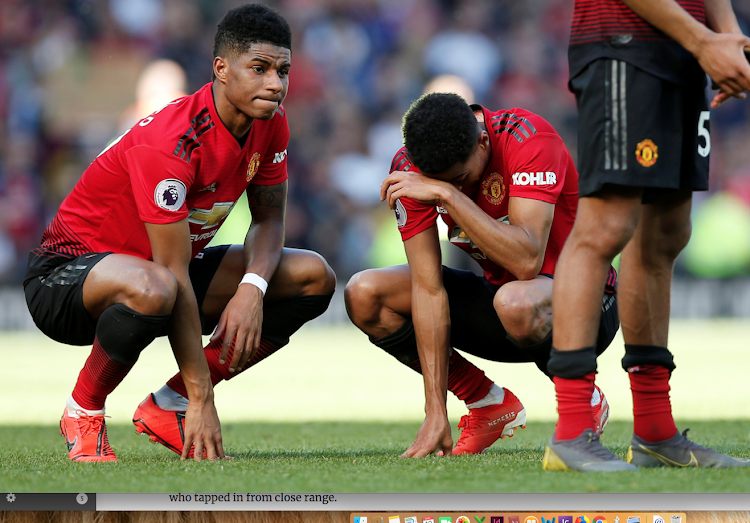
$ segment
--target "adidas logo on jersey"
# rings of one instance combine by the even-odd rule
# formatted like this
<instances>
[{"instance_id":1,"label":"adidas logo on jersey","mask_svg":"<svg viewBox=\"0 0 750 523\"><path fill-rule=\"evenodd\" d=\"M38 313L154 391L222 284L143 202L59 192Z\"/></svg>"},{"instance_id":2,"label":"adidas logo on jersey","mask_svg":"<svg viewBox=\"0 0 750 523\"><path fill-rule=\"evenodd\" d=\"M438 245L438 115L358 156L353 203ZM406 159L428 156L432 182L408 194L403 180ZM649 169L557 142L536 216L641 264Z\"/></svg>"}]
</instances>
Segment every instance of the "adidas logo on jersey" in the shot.
<instances>
[{"instance_id":1,"label":"adidas logo on jersey","mask_svg":"<svg viewBox=\"0 0 750 523\"><path fill-rule=\"evenodd\" d=\"M528 185L535 185L539 186L544 185L553 185L557 183L556 174L553 172L548 171L546 172L519 172L512 175L512 181L513 185L519 185L523 186Z\"/></svg>"}]
</instances>

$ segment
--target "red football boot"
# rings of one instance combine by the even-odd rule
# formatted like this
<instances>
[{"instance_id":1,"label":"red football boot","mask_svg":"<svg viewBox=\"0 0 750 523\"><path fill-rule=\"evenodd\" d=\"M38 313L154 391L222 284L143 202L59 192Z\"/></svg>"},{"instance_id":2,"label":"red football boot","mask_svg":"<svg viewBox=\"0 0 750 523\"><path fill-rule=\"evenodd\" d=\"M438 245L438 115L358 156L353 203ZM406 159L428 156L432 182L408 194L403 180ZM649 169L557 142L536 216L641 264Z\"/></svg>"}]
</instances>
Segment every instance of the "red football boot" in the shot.
<instances>
[{"instance_id":1,"label":"red football boot","mask_svg":"<svg viewBox=\"0 0 750 523\"><path fill-rule=\"evenodd\" d=\"M597 435L601 436L608 422L610 408L606 399L603 393L599 387L595 385L595 390L599 392L599 401L594 405L592 405L592 412L595 425L594 430Z\"/></svg>"},{"instance_id":2,"label":"red football boot","mask_svg":"<svg viewBox=\"0 0 750 523\"><path fill-rule=\"evenodd\" d=\"M469 414L462 417L458 426L463 431L453 451L454 455L467 454L479 454L483 452L499 439L513 436L516 428L525 428L526 420L526 412L520 400L510 391L506 387L503 404L491 405L474 409L470 409Z\"/></svg>"},{"instance_id":3,"label":"red football boot","mask_svg":"<svg viewBox=\"0 0 750 523\"><path fill-rule=\"evenodd\" d=\"M116 455L109 445L104 415L89 415L80 410L76 412L80 417L69 416L66 408L60 422L60 432L65 438L70 460L75 461L94 462L117 461Z\"/></svg>"},{"instance_id":4,"label":"red football boot","mask_svg":"<svg viewBox=\"0 0 750 523\"><path fill-rule=\"evenodd\" d=\"M133 423L136 428L136 432L140 434L147 434L151 442L161 444L179 455L183 452L184 438L185 412L164 410L157 405L152 393L139 405L133 416ZM194 446L189 453L190 458L194 458Z\"/></svg>"}]
</instances>

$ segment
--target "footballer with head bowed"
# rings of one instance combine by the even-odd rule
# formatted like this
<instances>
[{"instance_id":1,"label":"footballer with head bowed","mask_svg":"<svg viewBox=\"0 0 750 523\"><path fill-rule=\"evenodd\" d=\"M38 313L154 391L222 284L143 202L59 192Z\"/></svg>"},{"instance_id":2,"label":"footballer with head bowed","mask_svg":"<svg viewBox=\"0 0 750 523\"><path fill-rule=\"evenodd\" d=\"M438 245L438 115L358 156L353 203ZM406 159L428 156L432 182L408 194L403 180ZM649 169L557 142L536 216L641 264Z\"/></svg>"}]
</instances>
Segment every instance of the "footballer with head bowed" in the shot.
<instances>
[{"instance_id":1,"label":"footballer with head bowed","mask_svg":"<svg viewBox=\"0 0 750 523\"><path fill-rule=\"evenodd\" d=\"M552 284L557 258L572 226L577 208L577 173L564 142L548 122L525 109L490 111L451 93L431 93L416 101L403 118L404 147L395 155L390 173L381 186L381 197L395 210L409 265L362 271L349 280L345 296L349 317L376 345L424 376L426 418L415 440L403 456L418 457L433 453L476 454L526 424L526 412L521 402L509 389L498 386L456 349L490 360L504 362L534 362L545 375L551 347ZM597 352L603 352L617 332L616 274L612 268L607 286L602 295ZM477 261L484 275L443 266L436 222L439 214L448 227L450 241ZM446 409L447 390L466 403L470 411L458 424L463 430L454 449ZM600 390L595 389L586 408L597 420L599 433L607 423L609 408Z\"/></svg>"},{"instance_id":2,"label":"footballer with head bowed","mask_svg":"<svg viewBox=\"0 0 750 523\"><path fill-rule=\"evenodd\" d=\"M325 260L314 252L283 248L288 163L277 156L288 147L289 129L282 104L287 92L291 62L291 31L285 19L270 7L250 3L229 11L219 24L215 37L212 81L192 95L175 100L132 127L94 160L65 201L43 235L41 245L30 254L24 286L28 306L38 327L51 338L70 345L94 345L66 404L60 426L72 461L116 461L104 424L105 400L135 364L141 351L157 336L167 335L180 370L169 382L142 402L132 418L137 430L185 457L224 458L220 424L214 404L214 385L237 375L280 349L301 326L326 310L335 287L335 276ZM247 195L253 218L243 245L205 247L244 191ZM209 344L204 349L200 335L214 332Z\"/></svg>"}]
</instances>

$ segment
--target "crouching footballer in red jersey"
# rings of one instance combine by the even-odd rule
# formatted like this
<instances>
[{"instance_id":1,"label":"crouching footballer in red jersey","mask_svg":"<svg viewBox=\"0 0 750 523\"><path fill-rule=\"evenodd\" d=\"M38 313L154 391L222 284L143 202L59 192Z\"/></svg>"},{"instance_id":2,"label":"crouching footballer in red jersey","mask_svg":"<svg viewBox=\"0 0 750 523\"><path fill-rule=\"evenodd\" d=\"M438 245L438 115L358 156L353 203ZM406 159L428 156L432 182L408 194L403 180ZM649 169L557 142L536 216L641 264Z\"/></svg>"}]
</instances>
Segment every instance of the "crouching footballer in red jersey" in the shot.
<instances>
[{"instance_id":1,"label":"crouching footballer in red jersey","mask_svg":"<svg viewBox=\"0 0 750 523\"><path fill-rule=\"evenodd\" d=\"M395 156L381 195L395 211L409 265L362 271L348 282L345 298L350 318L376 345L424 376L427 418L404 456L419 457L433 453L474 454L483 452L496 441L525 426L527 413L519 399L509 390L497 385L455 349L498 362L534 362L545 375L551 347L552 285L556 261L575 220L578 174L562 139L546 120L522 108L492 112L478 105L469 106L460 96L435 92L424 96L414 103L403 119L404 146ZM436 222L439 215L447 223L450 241L478 262L484 275L442 266ZM602 302L597 351L601 354L611 342L619 326L615 292L616 274L612 268ZM446 410L447 390L465 402L470 411L458 424L463 431L454 448ZM590 400L599 434L607 423L609 408L598 387Z\"/></svg>"},{"instance_id":2,"label":"crouching footballer in red jersey","mask_svg":"<svg viewBox=\"0 0 750 523\"><path fill-rule=\"evenodd\" d=\"M282 103L287 93L291 54L291 30L282 16L261 4L248 4L230 11L219 24L214 43L213 80L192 95L174 101L136 124L104 150L89 166L44 233L41 245L30 254L24 286L27 302L36 324L46 335L64 344L93 346L65 408L61 423L71 461L116 461L104 424L105 400L134 365L141 351L157 336L168 335L180 371L163 388L147 397L134 414L135 429L185 457L224 458L220 425L214 404L213 387L222 380L230 379L280 349L301 326L326 310L335 287L335 276L325 260L314 252L283 248L289 130ZM244 191L253 214L244 245L205 248ZM212 341L203 349L201 335L213 332Z\"/></svg>"}]
</instances>

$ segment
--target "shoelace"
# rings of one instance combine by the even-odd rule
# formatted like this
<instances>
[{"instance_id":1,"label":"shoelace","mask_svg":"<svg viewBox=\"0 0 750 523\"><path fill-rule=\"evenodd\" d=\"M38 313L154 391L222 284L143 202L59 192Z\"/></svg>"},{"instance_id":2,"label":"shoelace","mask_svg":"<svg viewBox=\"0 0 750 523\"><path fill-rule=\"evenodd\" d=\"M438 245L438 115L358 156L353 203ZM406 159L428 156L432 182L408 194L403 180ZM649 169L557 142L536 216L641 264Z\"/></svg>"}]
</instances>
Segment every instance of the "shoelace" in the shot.
<instances>
[{"instance_id":1,"label":"shoelace","mask_svg":"<svg viewBox=\"0 0 750 523\"><path fill-rule=\"evenodd\" d=\"M84 436L91 432L99 433L101 430L104 423L104 416L99 415L95 416L91 416L80 410L76 412L78 414L77 423L83 437Z\"/></svg>"},{"instance_id":2,"label":"shoelace","mask_svg":"<svg viewBox=\"0 0 750 523\"><path fill-rule=\"evenodd\" d=\"M602 459L604 461L609 461L613 459L618 459L610 450L600 444L596 445L593 445L588 451L589 454ZM588 438L588 444L594 443L594 442L598 443L600 438L596 433L590 432Z\"/></svg>"},{"instance_id":3,"label":"shoelace","mask_svg":"<svg viewBox=\"0 0 750 523\"><path fill-rule=\"evenodd\" d=\"M687 434L690 429L686 428L682 433L683 439L680 441L678 446L687 449L695 449L706 450L710 451L713 449L709 449L692 441L687 438Z\"/></svg>"},{"instance_id":4,"label":"shoelace","mask_svg":"<svg viewBox=\"0 0 750 523\"><path fill-rule=\"evenodd\" d=\"M464 429L464 431L481 428L482 423L486 423L490 420L487 417L478 415L472 415L470 414L462 416L459 422L458 427L460 429Z\"/></svg>"}]
</instances>

